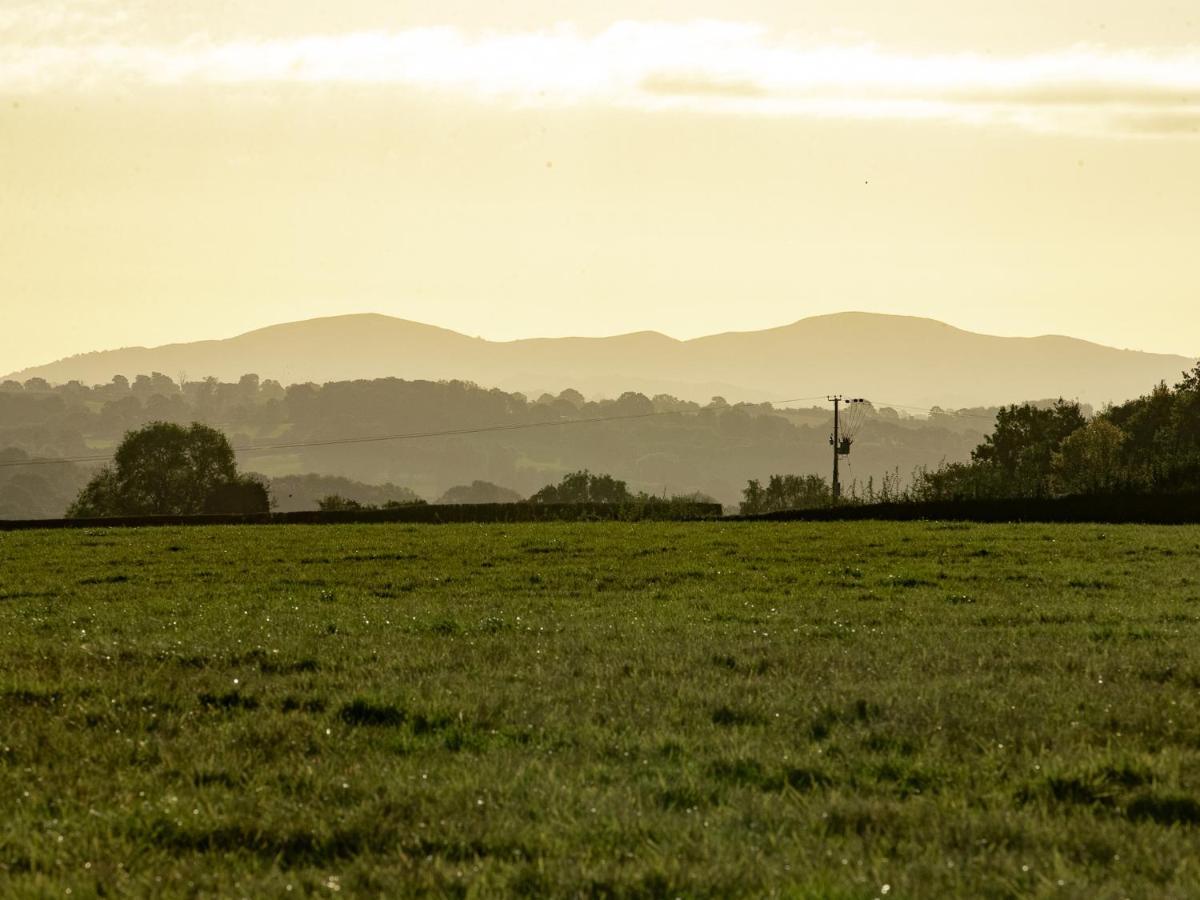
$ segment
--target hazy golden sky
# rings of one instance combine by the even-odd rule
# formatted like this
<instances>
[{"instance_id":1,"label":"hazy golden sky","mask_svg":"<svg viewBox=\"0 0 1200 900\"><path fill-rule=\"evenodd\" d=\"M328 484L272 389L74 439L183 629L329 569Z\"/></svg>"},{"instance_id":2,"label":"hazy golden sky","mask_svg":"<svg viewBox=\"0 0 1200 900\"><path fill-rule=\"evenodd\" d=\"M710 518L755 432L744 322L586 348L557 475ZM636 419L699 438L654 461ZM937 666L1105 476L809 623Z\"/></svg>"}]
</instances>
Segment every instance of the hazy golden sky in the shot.
<instances>
[{"instance_id":1,"label":"hazy golden sky","mask_svg":"<svg viewBox=\"0 0 1200 900\"><path fill-rule=\"evenodd\" d=\"M283 0L0 2L0 372L90 349L217 337L296 318L373 310L495 338L656 330L680 337L782 324L808 315L850 309L932 316L972 330L1006 334L1068 333L1120 346L1200 355L1200 7L1194 2L1106 0L920 0L681 2L428 2Z\"/></svg>"}]
</instances>

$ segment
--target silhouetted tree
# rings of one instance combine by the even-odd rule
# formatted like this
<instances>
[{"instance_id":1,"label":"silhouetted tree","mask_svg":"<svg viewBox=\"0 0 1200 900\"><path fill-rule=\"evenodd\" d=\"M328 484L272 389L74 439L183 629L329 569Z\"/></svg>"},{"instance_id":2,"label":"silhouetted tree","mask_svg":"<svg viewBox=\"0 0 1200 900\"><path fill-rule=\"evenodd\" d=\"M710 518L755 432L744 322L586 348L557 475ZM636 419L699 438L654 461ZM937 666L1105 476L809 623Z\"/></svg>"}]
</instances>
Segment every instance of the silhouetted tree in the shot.
<instances>
[{"instance_id":1,"label":"silhouetted tree","mask_svg":"<svg viewBox=\"0 0 1200 900\"><path fill-rule=\"evenodd\" d=\"M317 501L318 509L322 511L350 511L364 509L363 504L355 500L343 497L341 495L331 494L322 498Z\"/></svg>"},{"instance_id":2,"label":"silhouetted tree","mask_svg":"<svg viewBox=\"0 0 1200 900\"><path fill-rule=\"evenodd\" d=\"M611 414L627 416L638 415L648 415L655 411L653 402L642 394L635 392L625 392L613 404Z\"/></svg>"},{"instance_id":3,"label":"silhouetted tree","mask_svg":"<svg viewBox=\"0 0 1200 900\"><path fill-rule=\"evenodd\" d=\"M995 468L1004 475L1011 496L1041 496L1049 491L1049 478L1052 460L1065 438L1088 423L1078 404L1060 399L1047 408L1026 404L1003 407L998 411L995 429L971 455L975 462Z\"/></svg>"},{"instance_id":4,"label":"silhouetted tree","mask_svg":"<svg viewBox=\"0 0 1200 900\"><path fill-rule=\"evenodd\" d=\"M750 480L743 492L743 500L739 507L742 514L749 515L793 509L810 508L828 505L831 501L831 492L828 484L823 477L815 475L798 476L794 475L771 475L765 489L758 480Z\"/></svg>"},{"instance_id":5,"label":"silhouetted tree","mask_svg":"<svg viewBox=\"0 0 1200 900\"><path fill-rule=\"evenodd\" d=\"M249 373L241 376L238 383L239 400L250 401L256 400L260 386L260 378L257 374Z\"/></svg>"},{"instance_id":6,"label":"silhouetted tree","mask_svg":"<svg viewBox=\"0 0 1200 900\"><path fill-rule=\"evenodd\" d=\"M580 392L571 388L567 388L559 393L558 399L565 401L577 409L581 409L586 404L586 400Z\"/></svg>"},{"instance_id":7,"label":"silhouetted tree","mask_svg":"<svg viewBox=\"0 0 1200 900\"><path fill-rule=\"evenodd\" d=\"M517 492L489 482L477 480L468 485L457 485L450 488L437 500L437 504L468 504L491 503L508 503L519 502L524 498Z\"/></svg>"},{"instance_id":8,"label":"silhouetted tree","mask_svg":"<svg viewBox=\"0 0 1200 900\"><path fill-rule=\"evenodd\" d=\"M1062 442L1059 450L1053 455L1051 463L1056 492L1071 494L1092 494L1112 492L1125 480L1121 455L1122 448L1128 436L1120 429L1106 420L1098 418L1067 436Z\"/></svg>"},{"instance_id":9,"label":"silhouetted tree","mask_svg":"<svg viewBox=\"0 0 1200 900\"><path fill-rule=\"evenodd\" d=\"M1184 374L1173 389L1160 382L1149 394L1106 410L1101 416L1121 429L1128 437L1121 447L1126 475L1132 485L1156 492L1171 492L1200 489L1200 364Z\"/></svg>"},{"instance_id":10,"label":"silhouetted tree","mask_svg":"<svg viewBox=\"0 0 1200 900\"><path fill-rule=\"evenodd\" d=\"M765 507L764 492L760 482L756 479L750 479L743 493L743 500L740 505L740 512L744 515L757 514L763 512Z\"/></svg>"},{"instance_id":11,"label":"silhouetted tree","mask_svg":"<svg viewBox=\"0 0 1200 900\"><path fill-rule=\"evenodd\" d=\"M67 514L74 517L231 512L263 512L269 508L267 488L259 479L239 476L232 449L222 433L197 422L186 428L172 423L154 422L126 435L115 454L113 464L102 469L80 493Z\"/></svg>"},{"instance_id":12,"label":"silhouetted tree","mask_svg":"<svg viewBox=\"0 0 1200 900\"><path fill-rule=\"evenodd\" d=\"M530 501L536 503L621 503L633 501L635 497L628 491L626 482L615 479L609 475L595 475L586 470L567 474L557 485L548 485L530 497Z\"/></svg>"}]
</instances>

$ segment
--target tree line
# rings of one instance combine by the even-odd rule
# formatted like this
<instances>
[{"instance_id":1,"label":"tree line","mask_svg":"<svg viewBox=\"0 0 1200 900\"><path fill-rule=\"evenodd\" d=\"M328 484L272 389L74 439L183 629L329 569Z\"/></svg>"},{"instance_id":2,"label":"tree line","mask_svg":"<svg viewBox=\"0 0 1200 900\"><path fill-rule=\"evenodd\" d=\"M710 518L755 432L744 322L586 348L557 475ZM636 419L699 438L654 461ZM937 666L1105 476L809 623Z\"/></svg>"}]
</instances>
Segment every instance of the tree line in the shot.
<instances>
[{"instance_id":1,"label":"tree line","mask_svg":"<svg viewBox=\"0 0 1200 900\"><path fill-rule=\"evenodd\" d=\"M361 428L364 420L380 428L399 426L394 417L449 426L465 412L479 421L562 422L577 418L639 416L653 412L690 412L653 422L606 421L605 431L588 435L593 443L624 424L626 437L649 425L658 439L738 438L746 456L755 450L753 438L814 438L821 425L794 422L805 411L777 411L768 404L727 404L718 397L705 407L663 395L651 399L631 392L613 401L588 402L573 390L531 402L522 395L484 389L462 382L406 382L396 379L283 387L246 376L235 384L175 382L157 375L95 388L7 382L0 394L0 423L26 415L25 428L38 429L37 414L63 428L67 420L111 420L110 406L147 411L174 403L185 412L233 403L238 410L278 405L286 424L273 434L319 436ZM1200 490L1200 369L1199 365L1172 387L1162 382L1144 396L1092 413L1071 400L1015 404L995 410L995 426L963 460L916 467L907 484L895 469L848 482L845 502L989 499L1125 493L1174 493ZM121 515L259 511L286 494L290 508L349 508L423 502L413 490L390 483L372 485L335 475L280 476L278 486L264 476L239 473L231 445L223 432L202 423L158 422L128 430L110 465L86 479L79 467L56 463L28 471L0 468L0 515L6 491L29 494L43 488L59 502L71 492L73 515ZM750 478L742 492L741 511L751 513L826 505L832 501L828 481L819 474ZM652 500L659 494L630 488L626 479L594 474L584 466L530 492L530 502L626 502ZM479 478L445 489L437 503L515 502L526 494ZM874 409L869 420L875 439L896 423ZM0 462L27 460L26 450L10 447L0 451ZM268 427L276 415L243 415ZM676 497L708 498L699 490L673 492ZM546 429L564 451L562 433L568 429ZM823 442L812 440L825 463Z\"/></svg>"},{"instance_id":2,"label":"tree line","mask_svg":"<svg viewBox=\"0 0 1200 900\"><path fill-rule=\"evenodd\" d=\"M1171 387L1163 382L1141 397L1108 407L1090 418L1077 403L1061 400L1047 407L1017 405L1000 408L994 431L972 452L970 461L943 465L920 474L910 489L915 499L944 500L1115 494L1170 494L1200 491L1200 364Z\"/></svg>"},{"instance_id":3,"label":"tree line","mask_svg":"<svg viewBox=\"0 0 1200 900\"><path fill-rule=\"evenodd\" d=\"M1200 364L1170 387L1163 381L1145 395L1104 409L1093 415L1079 403L1062 399L1049 403L1012 404L998 409L994 428L971 452L969 460L917 469L905 484L896 473L884 474L877 489L873 478L866 485L854 484L846 494L845 503L985 500L1131 494L1165 495L1200 492ZM830 505L830 484L821 476L772 475L766 485L751 479L743 491L741 512L751 514Z\"/></svg>"},{"instance_id":4,"label":"tree line","mask_svg":"<svg viewBox=\"0 0 1200 900\"><path fill-rule=\"evenodd\" d=\"M648 396L632 392L610 399L589 399L572 390L532 397L457 381L440 382L381 379L284 386L249 373L232 383L154 373L89 387L77 382L52 386L40 380L0 382L0 458L17 460L95 455L112 451L125 433L158 420L188 427L195 421L223 431L237 448L374 435L463 429L482 425L523 426L660 412L673 415L398 442L300 448L238 455L242 466L274 482L301 472L354 481L356 502L381 504L403 496L375 497L367 487L392 485L430 502L440 502L453 488L462 493L478 480L527 497L569 473L584 470L608 473L647 495L703 493L734 506L746 479L781 471L824 471L831 412L827 407L782 410L766 403L729 403L718 397L703 405L662 394ZM907 473L917 466L965 460L991 424L985 409L964 417L945 410L919 419L890 408L873 409L855 448L852 478L877 480L897 466ZM65 465L0 468L0 518L60 517L91 473L90 467ZM292 484L272 492L282 508L346 491L333 485L316 497Z\"/></svg>"}]
</instances>

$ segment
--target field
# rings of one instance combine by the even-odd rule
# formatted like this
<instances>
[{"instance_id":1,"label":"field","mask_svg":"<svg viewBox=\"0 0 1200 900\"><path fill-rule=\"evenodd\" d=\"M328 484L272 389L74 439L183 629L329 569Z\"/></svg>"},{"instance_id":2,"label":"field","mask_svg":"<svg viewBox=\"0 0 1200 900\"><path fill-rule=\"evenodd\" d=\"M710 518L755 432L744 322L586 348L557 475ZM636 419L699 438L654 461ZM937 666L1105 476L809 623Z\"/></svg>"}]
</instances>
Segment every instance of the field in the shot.
<instances>
[{"instance_id":1,"label":"field","mask_svg":"<svg viewBox=\"0 0 1200 900\"><path fill-rule=\"evenodd\" d=\"M1200 527L898 523L712 523L681 524L379 525L127 529L0 533L0 893L4 896L410 896L1157 897L1200 897Z\"/></svg>"}]
</instances>

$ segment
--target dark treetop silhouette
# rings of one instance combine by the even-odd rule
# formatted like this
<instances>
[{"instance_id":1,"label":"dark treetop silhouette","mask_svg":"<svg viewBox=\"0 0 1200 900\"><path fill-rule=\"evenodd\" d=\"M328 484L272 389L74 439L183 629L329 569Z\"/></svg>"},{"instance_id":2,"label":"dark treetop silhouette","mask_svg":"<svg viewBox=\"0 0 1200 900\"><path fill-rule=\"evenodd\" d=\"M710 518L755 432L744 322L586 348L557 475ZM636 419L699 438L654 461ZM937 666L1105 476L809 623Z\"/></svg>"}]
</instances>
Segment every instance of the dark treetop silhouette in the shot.
<instances>
[{"instance_id":1,"label":"dark treetop silhouette","mask_svg":"<svg viewBox=\"0 0 1200 900\"><path fill-rule=\"evenodd\" d=\"M266 512L269 506L266 484L253 477L239 475L231 446L222 432L195 422L189 427L163 422L154 422L126 435L117 450L112 465L102 468L82 490L69 512L72 517Z\"/></svg>"}]
</instances>

